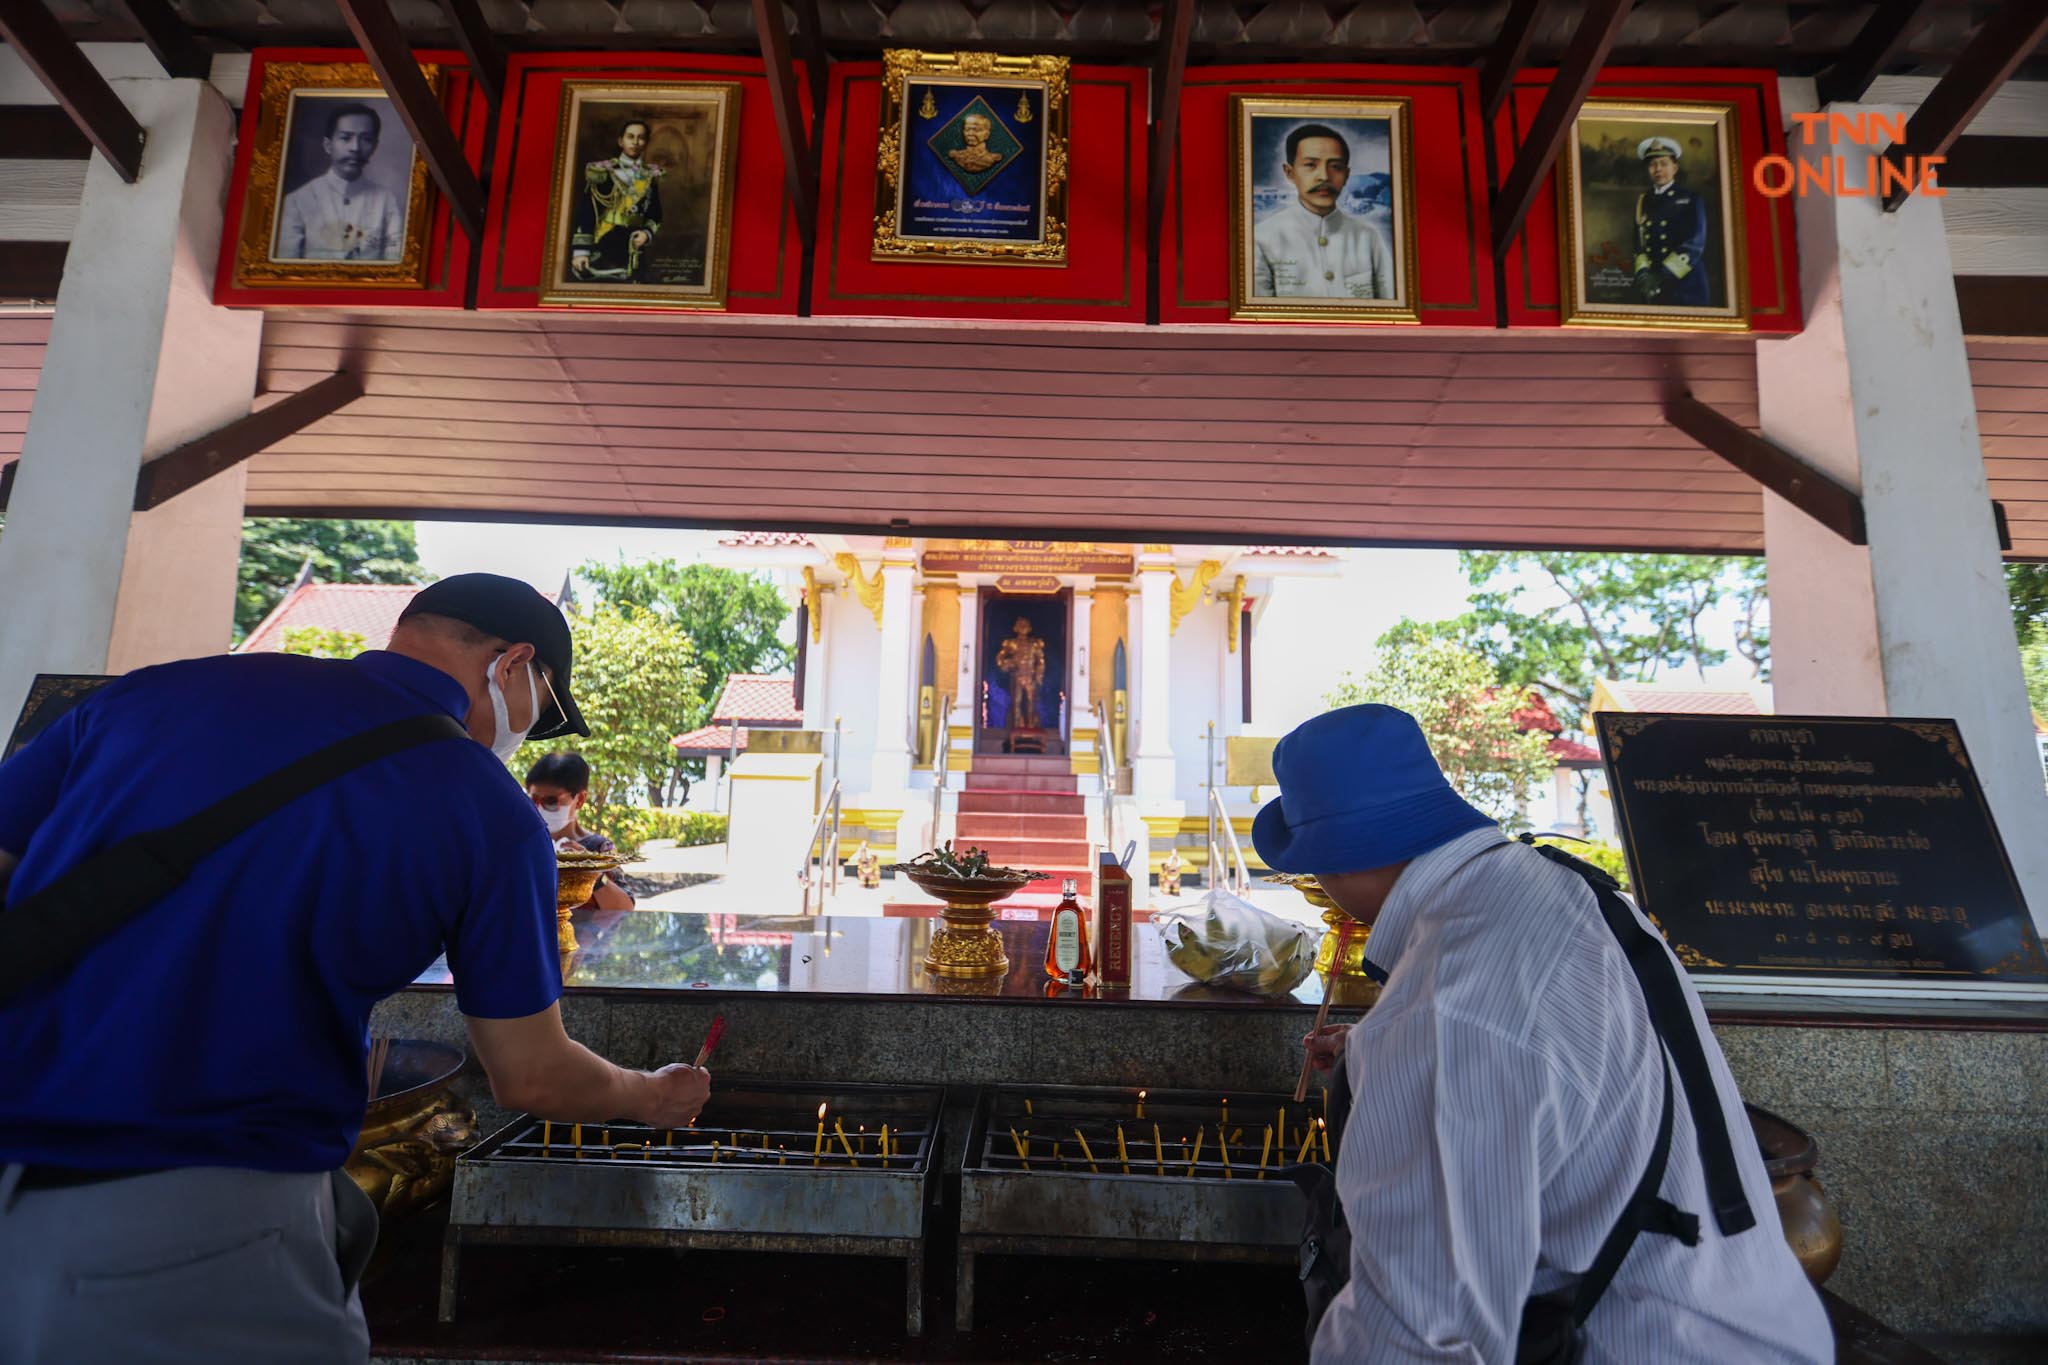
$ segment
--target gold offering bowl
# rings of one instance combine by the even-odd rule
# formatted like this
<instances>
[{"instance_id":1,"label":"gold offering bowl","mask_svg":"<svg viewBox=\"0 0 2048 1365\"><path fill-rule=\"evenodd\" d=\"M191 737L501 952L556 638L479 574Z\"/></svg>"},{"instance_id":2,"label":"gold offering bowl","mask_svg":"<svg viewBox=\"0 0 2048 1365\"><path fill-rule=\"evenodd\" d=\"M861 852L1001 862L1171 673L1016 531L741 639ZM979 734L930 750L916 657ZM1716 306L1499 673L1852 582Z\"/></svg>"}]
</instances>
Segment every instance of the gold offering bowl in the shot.
<instances>
[{"instance_id":1,"label":"gold offering bowl","mask_svg":"<svg viewBox=\"0 0 2048 1365\"><path fill-rule=\"evenodd\" d=\"M1744 1106L1770 1178L1784 1236L1809 1281L1818 1288L1838 1267L1843 1252L1843 1228L1832 1202L1814 1174L1818 1158L1818 1144L1808 1133L1777 1115L1749 1103Z\"/></svg>"},{"instance_id":2,"label":"gold offering bowl","mask_svg":"<svg viewBox=\"0 0 2048 1365\"><path fill-rule=\"evenodd\" d=\"M925 969L940 976L955 978L1001 977L1010 966L999 935L993 926L993 904L1016 893L1034 879L1027 873L1015 872L969 879L936 873L910 864L898 864L892 867L926 894L944 902L942 927L934 934L925 956Z\"/></svg>"},{"instance_id":3,"label":"gold offering bowl","mask_svg":"<svg viewBox=\"0 0 2048 1365\"><path fill-rule=\"evenodd\" d=\"M1348 924L1350 931L1338 976L1370 981L1372 976L1364 970L1365 952L1370 929L1347 917L1320 887L1313 876L1298 874L1274 874L1266 877L1265 881L1294 887L1313 906L1321 911L1327 932L1320 942L1314 969L1319 976L1329 979L1343 928Z\"/></svg>"},{"instance_id":4,"label":"gold offering bowl","mask_svg":"<svg viewBox=\"0 0 2048 1365\"><path fill-rule=\"evenodd\" d=\"M556 853L558 870L558 949L571 953L578 948L571 919L572 912L589 901L602 874L624 865L627 860L615 853L597 853L559 849Z\"/></svg>"},{"instance_id":5,"label":"gold offering bowl","mask_svg":"<svg viewBox=\"0 0 2048 1365\"><path fill-rule=\"evenodd\" d=\"M378 1095L369 1103L357 1145L345 1164L345 1172L373 1200L386 1220L399 1217L439 1199L450 1187L457 1154L480 1139L473 1112L447 1089L466 1061L461 1049L443 1043L400 1039L392 1042L380 1081Z\"/></svg>"}]
</instances>

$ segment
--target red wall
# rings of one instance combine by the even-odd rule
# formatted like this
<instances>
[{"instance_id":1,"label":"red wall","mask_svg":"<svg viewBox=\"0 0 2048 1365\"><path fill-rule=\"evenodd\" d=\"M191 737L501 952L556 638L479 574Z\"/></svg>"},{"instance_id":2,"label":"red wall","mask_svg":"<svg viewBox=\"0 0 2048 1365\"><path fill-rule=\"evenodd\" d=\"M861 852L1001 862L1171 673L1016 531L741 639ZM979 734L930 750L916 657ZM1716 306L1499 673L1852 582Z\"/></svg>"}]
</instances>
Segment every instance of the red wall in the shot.
<instances>
[{"instance_id":1,"label":"red wall","mask_svg":"<svg viewBox=\"0 0 2048 1365\"><path fill-rule=\"evenodd\" d=\"M1144 322L1145 305L1144 251L1147 119L1147 74L1139 69L1073 66L1069 86L1068 262L1062 267L871 260L876 166L881 114L881 67L876 62L834 65L824 132L818 259L812 297L814 315L1079 321Z\"/></svg>"},{"instance_id":2,"label":"red wall","mask_svg":"<svg viewBox=\"0 0 2048 1365\"><path fill-rule=\"evenodd\" d=\"M425 289L327 287L237 288L234 284L235 255L241 236L248 173L255 142L265 70L270 63L331 63L364 62L364 55L354 49L276 48L255 51L246 88L214 293L216 305L236 306L461 308L471 249L470 241L454 223L445 200L429 175L436 205L428 237L428 267ZM438 63L446 69L445 104L472 166L481 164L488 114L486 102L471 81L461 52L421 51L414 54L420 63Z\"/></svg>"},{"instance_id":3,"label":"red wall","mask_svg":"<svg viewBox=\"0 0 2048 1365\"><path fill-rule=\"evenodd\" d=\"M1408 97L1411 105L1420 323L1435 326L1495 326L1495 309L1477 73L1448 67L1263 66L1191 69L1187 73L1178 143L1161 239L1162 322L1229 323L1231 254L1230 103L1232 95ZM1287 326L1386 327L1389 323L1291 323ZM1272 325L1253 320L1239 326Z\"/></svg>"},{"instance_id":4,"label":"red wall","mask_svg":"<svg viewBox=\"0 0 2048 1365\"><path fill-rule=\"evenodd\" d=\"M1645 102L1667 101L1726 102L1736 106L1737 190L1745 211L1752 330L1759 333L1796 333L1803 327L1792 197L1768 199L1750 187L1750 170L1761 156L1785 151L1776 74L1762 70L1619 69L1606 70L1596 81L1591 96ZM1503 267L1507 282L1507 320L1510 327L1561 326L1558 172L1554 170L1537 194L1521 234L1505 253ZM1530 128L1554 72L1522 72L1495 120L1496 155L1504 179L1522 135Z\"/></svg>"},{"instance_id":5,"label":"red wall","mask_svg":"<svg viewBox=\"0 0 2048 1365\"><path fill-rule=\"evenodd\" d=\"M568 79L737 81L741 85L727 313L793 315L796 310L801 253L763 64L759 59L691 54L569 53L513 56L508 63L506 109L497 141L489 190L490 204L477 297L478 309L537 309L563 87ZM648 309L654 312L717 311L690 309Z\"/></svg>"}]
</instances>

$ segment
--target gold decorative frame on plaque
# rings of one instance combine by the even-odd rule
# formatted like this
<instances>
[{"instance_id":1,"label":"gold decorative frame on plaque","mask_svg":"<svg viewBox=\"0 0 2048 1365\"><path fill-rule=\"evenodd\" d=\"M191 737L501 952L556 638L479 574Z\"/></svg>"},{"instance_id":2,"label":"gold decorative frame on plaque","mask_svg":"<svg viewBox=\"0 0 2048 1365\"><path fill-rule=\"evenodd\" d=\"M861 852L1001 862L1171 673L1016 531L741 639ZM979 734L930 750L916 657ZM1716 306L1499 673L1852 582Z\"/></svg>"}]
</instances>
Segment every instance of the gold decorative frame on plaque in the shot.
<instances>
[{"instance_id":1,"label":"gold decorative frame on plaque","mask_svg":"<svg viewBox=\"0 0 2048 1365\"><path fill-rule=\"evenodd\" d=\"M622 82L572 79L563 85L551 186L540 301L548 305L615 307L724 308L728 293L741 86L735 81ZM707 206L705 279L701 286L604 282L569 282L562 279L563 262L569 255L573 202L568 192L579 161L574 143L579 113L586 104L629 103L644 117L659 120L662 106L701 105L714 111L716 144Z\"/></svg>"},{"instance_id":2,"label":"gold decorative frame on plaque","mask_svg":"<svg viewBox=\"0 0 2048 1365\"><path fill-rule=\"evenodd\" d=\"M923 259L992 264L1063 266L1067 258L1068 57L1008 56L985 52L945 53L893 49L885 51L871 259L882 261ZM1029 115L1028 90L1042 91L1039 197L1040 232L1035 240L983 240L900 234L907 166L916 110L905 111L906 91L911 81L927 87L925 106L929 107L931 85L1018 91L1018 109ZM962 109L954 118L964 119L969 111Z\"/></svg>"},{"instance_id":3,"label":"gold decorative frame on plaque","mask_svg":"<svg viewBox=\"0 0 2048 1365\"><path fill-rule=\"evenodd\" d=\"M246 176L234 270L236 287L327 287L417 289L426 287L428 238L437 202L424 160L414 148L408 179L403 251L398 261L279 261L271 255L283 198L281 188L295 91L317 91L324 97L355 95L382 100L389 99L367 63L272 63L265 66L255 135ZM445 97L446 73L438 64L421 63L421 70L438 101ZM410 139L410 133L395 119L381 131L386 138L395 130Z\"/></svg>"},{"instance_id":4,"label":"gold decorative frame on plaque","mask_svg":"<svg viewBox=\"0 0 2048 1365\"><path fill-rule=\"evenodd\" d=\"M1750 331L1748 266L1735 106L1728 103L1597 101L1585 102L1559 159L1558 182L1561 316L1564 325L1669 330ZM1718 202L1706 208L1708 234L1720 233L1723 302L1709 306L1679 306L1633 301L1594 300L1587 270L1589 229L1586 199L1594 184L1587 162L1589 124L1638 147L1643 137L1705 132L1685 140L1697 148L1710 138L1714 148L1714 192ZM1632 231L1625 257L1630 277L1642 245ZM1634 192L1639 201L1651 189L1646 174ZM1699 183L1680 180L1679 186L1698 194ZM1616 190L1610 185L1605 192L1611 201ZM1684 176L1684 154L1677 158ZM1604 242L1603 253L1617 244Z\"/></svg>"},{"instance_id":5,"label":"gold decorative frame on plaque","mask_svg":"<svg viewBox=\"0 0 2048 1365\"><path fill-rule=\"evenodd\" d=\"M1328 97L1259 97L1239 95L1231 100L1232 269L1231 312L1232 319L1418 323L1417 237L1410 100L1404 97L1364 98ZM1397 292L1395 298L1366 300L1344 295L1316 297L1255 294L1255 239L1252 145L1255 120L1298 120L1324 123L1369 122L1387 124L1392 240L1386 244L1391 257L1391 277Z\"/></svg>"}]
</instances>

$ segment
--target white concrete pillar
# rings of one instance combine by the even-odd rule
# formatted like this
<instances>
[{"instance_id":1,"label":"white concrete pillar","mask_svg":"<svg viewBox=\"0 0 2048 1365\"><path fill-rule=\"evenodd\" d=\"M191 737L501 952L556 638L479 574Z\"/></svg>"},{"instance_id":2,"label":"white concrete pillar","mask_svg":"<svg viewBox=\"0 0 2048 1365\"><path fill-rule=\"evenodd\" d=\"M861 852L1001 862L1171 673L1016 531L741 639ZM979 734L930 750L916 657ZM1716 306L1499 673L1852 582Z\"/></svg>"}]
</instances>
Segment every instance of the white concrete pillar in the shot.
<instances>
[{"instance_id":1,"label":"white concrete pillar","mask_svg":"<svg viewBox=\"0 0 2048 1365\"><path fill-rule=\"evenodd\" d=\"M220 475L147 514L131 511L140 464L248 414L255 388L261 315L214 308L211 296L232 157L234 117L224 98L202 80L122 79L111 83L148 133L141 176L129 186L96 154L90 163L0 547L0 724L11 724L36 672L107 673L229 648L246 471Z\"/></svg>"},{"instance_id":2,"label":"white concrete pillar","mask_svg":"<svg viewBox=\"0 0 2048 1365\"><path fill-rule=\"evenodd\" d=\"M1139 570L1140 608L1138 651L1140 702L1136 722L1138 739L1134 759L1134 793L1141 802L1173 800L1176 794L1175 765L1172 743L1170 636L1171 632L1170 604L1174 575L1170 554L1149 552L1142 557Z\"/></svg>"},{"instance_id":3,"label":"white concrete pillar","mask_svg":"<svg viewBox=\"0 0 2048 1365\"><path fill-rule=\"evenodd\" d=\"M962 584L960 591L960 619L957 670L951 724L975 727L979 715L981 688L979 668L979 634L982 612L978 588Z\"/></svg>"},{"instance_id":4,"label":"white concrete pillar","mask_svg":"<svg viewBox=\"0 0 2048 1365\"><path fill-rule=\"evenodd\" d=\"M912 685L914 557L907 544L885 548L880 574L884 587L881 649L876 690L876 726L872 788L875 793L907 793L912 757L910 745Z\"/></svg>"},{"instance_id":5,"label":"white concrete pillar","mask_svg":"<svg viewBox=\"0 0 2048 1365\"><path fill-rule=\"evenodd\" d=\"M1070 730L1098 728L1091 700L1090 646L1092 623L1092 590L1086 587L1077 587L1074 592L1070 633L1070 662L1067 689L1069 704Z\"/></svg>"},{"instance_id":6,"label":"white concrete pillar","mask_svg":"<svg viewBox=\"0 0 2048 1365\"><path fill-rule=\"evenodd\" d=\"M1758 342L1761 430L1773 441L1862 493L1870 544L1852 547L1777 496L1765 494L1775 702L1779 713L1914 715L1957 719L2037 925L2048 926L2048 805L2008 606L1939 198L1916 193L1894 214L1884 214L1877 199L1811 195L1798 200L1798 230L1807 323L1799 337ZM1793 136L1790 154L1818 159L1837 150ZM1846 179L1860 186L1867 158L1844 156Z\"/></svg>"}]
</instances>

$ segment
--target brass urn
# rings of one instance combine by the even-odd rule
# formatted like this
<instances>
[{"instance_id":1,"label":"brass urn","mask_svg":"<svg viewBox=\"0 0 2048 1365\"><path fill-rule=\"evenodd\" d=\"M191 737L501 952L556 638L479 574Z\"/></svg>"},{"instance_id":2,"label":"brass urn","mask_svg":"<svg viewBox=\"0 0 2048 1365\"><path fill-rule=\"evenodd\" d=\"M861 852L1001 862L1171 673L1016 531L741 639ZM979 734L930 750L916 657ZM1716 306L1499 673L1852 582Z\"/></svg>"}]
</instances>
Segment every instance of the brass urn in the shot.
<instances>
[{"instance_id":1,"label":"brass urn","mask_svg":"<svg viewBox=\"0 0 2048 1365\"><path fill-rule=\"evenodd\" d=\"M1340 939L1344 940L1343 960L1339 970L1340 977L1372 982L1373 978L1364 968L1369 928L1352 920L1337 907L1312 876L1300 874L1273 874L1263 879L1268 882L1292 886L1320 913L1327 930L1319 945L1314 971L1326 979L1330 978Z\"/></svg>"},{"instance_id":2,"label":"brass urn","mask_svg":"<svg viewBox=\"0 0 2048 1365\"><path fill-rule=\"evenodd\" d=\"M1030 872L1009 869L997 870L972 878L948 875L917 864L896 864L892 868L928 895L943 902L942 926L933 936L925 956L925 969L940 976L966 979L1004 976L1010 967L1000 935L994 927L994 904L1016 893L1036 877Z\"/></svg>"},{"instance_id":3,"label":"brass urn","mask_svg":"<svg viewBox=\"0 0 2048 1365\"><path fill-rule=\"evenodd\" d=\"M627 860L615 853L598 853L558 848L556 854L558 873L557 915L558 919L558 948L564 952L574 952L578 947L572 922L572 913L591 899L600 878L606 873L624 865Z\"/></svg>"},{"instance_id":4,"label":"brass urn","mask_svg":"<svg viewBox=\"0 0 2048 1365\"><path fill-rule=\"evenodd\" d=\"M462 1049L434 1041L394 1039L379 1081L379 1094L369 1102L358 1141L343 1169L388 1220L399 1217L439 1199L450 1187L457 1154L480 1139L473 1112L447 1088L466 1061Z\"/></svg>"}]
</instances>

